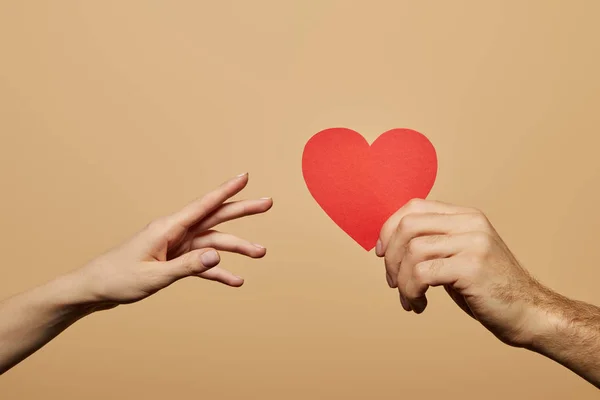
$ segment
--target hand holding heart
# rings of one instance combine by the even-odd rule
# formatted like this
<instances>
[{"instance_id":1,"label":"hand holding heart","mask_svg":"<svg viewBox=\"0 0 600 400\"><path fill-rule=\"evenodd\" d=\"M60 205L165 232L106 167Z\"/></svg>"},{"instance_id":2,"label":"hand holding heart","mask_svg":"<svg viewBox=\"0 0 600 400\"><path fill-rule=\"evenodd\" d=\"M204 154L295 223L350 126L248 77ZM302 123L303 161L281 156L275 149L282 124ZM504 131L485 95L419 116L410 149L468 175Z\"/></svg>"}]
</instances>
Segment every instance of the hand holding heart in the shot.
<instances>
[{"instance_id":1,"label":"hand holding heart","mask_svg":"<svg viewBox=\"0 0 600 400\"><path fill-rule=\"evenodd\" d=\"M457 206L435 201L414 199L400 209L386 221L381 231L376 250L377 256L384 258L388 285L398 290L401 303L405 311L423 312L427 305L426 293L430 287L444 286L451 298L468 314L473 317L504 342L514 346L527 347L531 345L537 333L546 330L541 305L552 300L552 293L536 281L519 263L483 213L475 209Z\"/></svg>"},{"instance_id":2,"label":"hand holding heart","mask_svg":"<svg viewBox=\"0 0 600 400\"><path fill-rule=\"evenodd\" d=\"M345 232L368 251L376 246L376 254L385 260L386 276L389 286L398 290L401 303L406 311L423 312L427 305L426 292L430 286L444 286L454 301L467 313L478 320L503 341L516 345L528 345L536 328L532 328L532 321L538 320L533 302L538 301L546 295L543 289L520 265L484 215L477 210L424 200L429 193L436 178L437 166L436 152L427 138L418 132L407 129L395 129L385 132L370 146L360 134L349 129L335 128L322 131L313 136L305 146L302 163L304 177L309 191L328 216Z\"/></svg>"},{"instance_id":3,"label":"hand holding heart","mask_svg":"<svg viewBox=\"0 0 600 400\"><path fill-rule=\"evenodd\" d=\"M435 201L415 199L409 202L388 219L382 228L376 248L376 255L384 258L388 286L398 290L401 304L406 311L423 312L427 306L426 293L430 287L443 286L456 304L503 342L511 346L529 349L557 362L600 389L600 308L588 303L567 298L540 284L520 264L483 213L478 210Z\"/></svg>"}]
</instances>

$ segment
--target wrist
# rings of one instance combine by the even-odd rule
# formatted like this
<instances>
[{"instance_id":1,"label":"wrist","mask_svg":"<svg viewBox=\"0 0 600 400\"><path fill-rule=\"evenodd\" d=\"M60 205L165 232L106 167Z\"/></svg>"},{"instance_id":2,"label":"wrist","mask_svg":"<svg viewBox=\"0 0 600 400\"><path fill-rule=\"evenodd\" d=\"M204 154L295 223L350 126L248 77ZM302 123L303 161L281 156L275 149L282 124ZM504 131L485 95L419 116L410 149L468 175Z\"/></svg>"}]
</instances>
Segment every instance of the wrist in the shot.
<instances>
[{"instance_id":1,"label":"wrist","mask_svg":"<svg viewBox=\"0 0 600 400\"><path fill-rule=\"evenodd\" d=\"M563 297L556 293L544 288L543 296L535 301L531 311L532 317L528 328L530 339L526 347L535 352L546 355L550 347L555 343L560 342L560 336L565 330L568 324L567 315L571 300Z\"/></svg>"},{"instance_id":2,"label":"wrist","mask_svg":"<svg viewBox=\"0 0 600 400\"><path fill-rule=\"evenodd\" d=\"M49 299L49 304L62 314L76 318L80 318L102 308L102 304L97 301L90 290L84 275L81 271L77 270L58 277L44 285L41 289L45 294L45 297Z\"/></svg>"}]
</instances>

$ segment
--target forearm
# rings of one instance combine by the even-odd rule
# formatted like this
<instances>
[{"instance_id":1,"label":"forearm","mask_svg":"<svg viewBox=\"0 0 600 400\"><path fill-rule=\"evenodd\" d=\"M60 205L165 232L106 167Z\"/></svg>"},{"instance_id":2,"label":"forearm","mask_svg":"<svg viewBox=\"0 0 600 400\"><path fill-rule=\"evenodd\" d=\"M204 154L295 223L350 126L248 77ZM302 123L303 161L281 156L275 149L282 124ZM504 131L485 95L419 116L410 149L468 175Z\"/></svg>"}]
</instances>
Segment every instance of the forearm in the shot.
<instances>
[{"instance_id":1,"label":"forearm","mask_svg":"<svg viewBox=\"0 0 600 400\"><path fill-rule=\"evenodd\" d=\"M86 299L75 275L70 274L58 278L34 289L12 297L0 303L0 374L5 372L38 350L79 319L94 311L94 307L90 306Z\"/></svg>"},{"instance_id":2,"label":"forearm","mask_svg":"<svg viewBox=\"0 0 600 400\"><path fill-rule=\"evenodd\" d=\"M532 343L531 350L543 355L555 361L568 368L600 389L600 308L586 303L569 299L554 293L548 296L549 300L544 306L545 321L539 325L543 327Z\"/></svg>"}]
</instances>

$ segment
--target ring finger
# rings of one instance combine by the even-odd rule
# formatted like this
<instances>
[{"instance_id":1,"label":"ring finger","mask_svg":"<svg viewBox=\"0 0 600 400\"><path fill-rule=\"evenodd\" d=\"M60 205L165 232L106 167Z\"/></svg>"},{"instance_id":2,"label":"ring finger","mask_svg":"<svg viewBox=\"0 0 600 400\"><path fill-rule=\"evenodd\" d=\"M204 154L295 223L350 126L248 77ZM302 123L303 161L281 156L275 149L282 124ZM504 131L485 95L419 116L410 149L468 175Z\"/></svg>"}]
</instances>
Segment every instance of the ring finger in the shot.
<instances>
[{"instance_id":1,"label":"ring finger","mask_svg":"<svg viewBox=\"0 0 600 400\"><path fill-rule=\"evenodd\" d=\"M472 240L472 234L455 234L453 235L438 235L422 236L411 240L407 246L407 250L405 255L401 261L397 279L398 283L398 289L408 302L411 308L416 312L422 312L426 306L427 302L425 294L429 286L421 280L418 273L415 272L415 268L419 263L435 259L451 257L459 253L468 247Z\"/></svg>"},{"instance_id":2,"label":"ring finger","mask_svg":"<svg viewBox=\"0 0 600 400\"><path fill-rule=\"evenodd\" d=\"M213 248L217 250L230 252L239 254L254 258L262 258L266 253L266 249L261 246L240 238L234 235L217 231L206 231L193 239L191 245L191 250L206 248Z\"/></svg>"},{"instance_id":3,"label":"ring finger","mask_svg":"<svg viewBox=\"0 0 600 400\"><path fill-rule=\"evenodd\" d=\"M229 286L236 287L242 286L244 282L243 278L235 275L231 272L222 268L218 267L214 267L198 275L200 277L204 279L215 281L225 284Z\"/></svg>"}]
</instances>

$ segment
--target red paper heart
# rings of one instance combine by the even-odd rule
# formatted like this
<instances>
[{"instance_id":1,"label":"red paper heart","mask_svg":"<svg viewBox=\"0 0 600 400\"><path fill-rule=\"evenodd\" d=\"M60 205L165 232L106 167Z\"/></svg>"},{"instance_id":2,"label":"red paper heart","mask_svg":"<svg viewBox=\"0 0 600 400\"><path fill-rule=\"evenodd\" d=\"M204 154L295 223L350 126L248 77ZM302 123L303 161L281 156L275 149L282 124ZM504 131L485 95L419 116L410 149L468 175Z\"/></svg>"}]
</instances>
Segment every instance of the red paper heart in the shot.
<instances>
[{"instance_id":1,"label":"red paper heart","mask_svg":"<svg viewBox=\"0 0 600 400\"><path fill-rule=\"evenodd\" d=\"M437 157L434 147L426 137L420 133L409 129L395 129L382 133L371 146L358 132L344 128L333 128L324 130L314 135L305 146L302 159L303 174L308 190L327 215L345 232L366 250L370 251L375 246L382 226L389 217L412 198L426 198L434 184L437 172Z\"/></svg>"}]
</instances>

